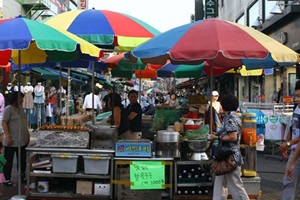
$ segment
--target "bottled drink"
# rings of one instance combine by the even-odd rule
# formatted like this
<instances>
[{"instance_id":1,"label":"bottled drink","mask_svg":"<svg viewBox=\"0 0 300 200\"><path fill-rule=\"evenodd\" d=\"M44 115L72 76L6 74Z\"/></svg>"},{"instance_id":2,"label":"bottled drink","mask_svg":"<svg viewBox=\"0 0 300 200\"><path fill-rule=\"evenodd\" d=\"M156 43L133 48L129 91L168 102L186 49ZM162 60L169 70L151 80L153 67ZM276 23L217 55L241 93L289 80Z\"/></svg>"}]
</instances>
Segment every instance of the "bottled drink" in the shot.
<instances>
[{"instance_id":1,"label":"bottled drink","mask_svg":"<svg viewBox=\"0 0 300 200\"><path fill-rule=\"evenodd\" d=\"M192 173L188 173L187 177L190 179L192 178Z\"/></svg>"},{"instance_id":2,"label":"bottled drink","mask_svg":"<svg viewBox=\"0 0 300 200\"><path fill-rule=\"evenodd\" d=\"M184 194L187 195L189 194L189 191L186 189L185 188Z\"/></svg>"},{"instance_id":3,"label":"bottled drink","mask_svg":"<svg viewBox=\"0 0 300 200\"><path fill-rule=\"evenodd\" d=\"M193 195L197 194L196 193L196 192L193 188L190 193Z\"/></svg>"},{"instance_id":4,"label":"bottled drink","mask_svg":"<svg viewBox=\"0 0 300 200\"><path fill-rule=\"evenodd\" d=\"M178 179L182 179L183 178L181 173L178 173Z\"/></svg>"},{"instance_id":5,"label":"bottled drink","mask_svg":"<svg viewBox=\"0 0 300 200\"><path fill-rule=\"evenodd\" d=\"M203 187L202 192L203 194L207 195L209 192L208 187Z\"/></svg>"},{"instance_id":6,"label":"bottled drink","mask_svg":"<svg viewBox=\"0 0 300 200\"><path fill-rule=\"evenodd\" d=\"M214 157L216 154L217 149L218 145L218 141L216 138L213 142L211 150L211 155Z\"/></svg>"},{"instance_id":7,"label":"bottled drink","mask_svg":"<svg viewBox=\"0 0 300 200\"><path fill-rule=\"evenodd\" d=\"M192 172L190 173L194 173L195 172L195 168L193 166L190 171Z\"/></svg>"},{"instance_id":8,"label":"bottled drink","mask_svg":"<svg viewBox=\"0 0 300 200\"><path fill-rule=\"evenodd\" d=\"M181 192L183 191L179 190L178 189L177 194L181 195L183 193Z\"/></svg>"},{"instance_id":9,"label":"bottled drink","mask_svg":"<svg viewBox=\"0 0 300 200\"><path fill-rule=\"evenodd\" d=\"M187 173L187 170L185 169L183 169L182 173L185 174Z\"/></svg>"},{"instance_id":10,"label":"bottled drink","mask_svg":"<svg viewBox=\"0 0 300 200\"><path fill-rule=\"evenodd\" d=\"M212 176L211 175L207 175L207 180L208 182L212 182Z\"/></svg>"},{"instance_id":11,"label":"bottled drink","mask_svg":"<svg viewBox=\"0 0 300 200\"><path fill-rule=\"evenodd\" d=\"M201 171L202 169L201 165L200 167L199 165L197 168L197 171Z\"/></svg>"},{"instance_id":12,"label":"bottled drink","mask_svg":"<svg viewBox=\"0 0 300 200\"><path fill-rule=\"evenodd\" d=\"M198 195L202 195L203 194L202 191L201 187L197 189L199 190L197 191L198 193Z\"/></svg>"}]
</instances>

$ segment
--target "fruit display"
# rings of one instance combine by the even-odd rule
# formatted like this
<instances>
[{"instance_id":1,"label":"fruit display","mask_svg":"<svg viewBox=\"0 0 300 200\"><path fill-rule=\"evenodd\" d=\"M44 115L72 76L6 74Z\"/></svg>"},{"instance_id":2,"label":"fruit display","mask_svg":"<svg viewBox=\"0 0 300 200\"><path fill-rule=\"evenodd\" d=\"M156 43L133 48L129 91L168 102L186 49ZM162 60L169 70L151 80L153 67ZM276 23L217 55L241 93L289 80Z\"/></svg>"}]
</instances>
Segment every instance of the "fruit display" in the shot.
<instances>
[{"instance_id":1,"label":"fruit display","mask_svg":"<svg viewBox=\"0 0 300 200\"><path fill-rule=\"evenodd\" d=\"M40 129L43 130L73 130L88 131L89 129L85 126L80 126L64 125L42 125Z\"/></svg>"}]
</instances>

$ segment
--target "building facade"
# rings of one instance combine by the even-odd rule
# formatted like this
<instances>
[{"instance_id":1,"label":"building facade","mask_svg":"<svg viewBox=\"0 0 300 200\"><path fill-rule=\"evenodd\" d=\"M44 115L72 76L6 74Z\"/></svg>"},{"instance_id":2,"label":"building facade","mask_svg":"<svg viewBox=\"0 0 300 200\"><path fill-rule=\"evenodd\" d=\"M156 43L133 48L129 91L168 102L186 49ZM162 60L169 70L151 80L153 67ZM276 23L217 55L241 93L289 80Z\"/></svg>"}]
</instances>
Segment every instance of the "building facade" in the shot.
<instances>
[{"instance_id":1,"label":"building facade","mask_svg":"<svg viewBox=\"0 0 300 200\"><path fill-rule=\"evenodd\" d=\"M258 30L266 34L299 53L300 51L300 36L299 32L300 24L300 1L285 1L263 0L219 0L219 9L218 18L231 21L256 28ZM276 98L280 102L282 102L282 96L294 96L294 88L296 80L296 66L290 66L283 68L273 69L273 73L263 75L255 77L243 77L239 76L238 79L237 95L241 101L260 102L274 102ZM281 91L281 95L278 99L278 91Z\"/></svg>"}]
</instances>

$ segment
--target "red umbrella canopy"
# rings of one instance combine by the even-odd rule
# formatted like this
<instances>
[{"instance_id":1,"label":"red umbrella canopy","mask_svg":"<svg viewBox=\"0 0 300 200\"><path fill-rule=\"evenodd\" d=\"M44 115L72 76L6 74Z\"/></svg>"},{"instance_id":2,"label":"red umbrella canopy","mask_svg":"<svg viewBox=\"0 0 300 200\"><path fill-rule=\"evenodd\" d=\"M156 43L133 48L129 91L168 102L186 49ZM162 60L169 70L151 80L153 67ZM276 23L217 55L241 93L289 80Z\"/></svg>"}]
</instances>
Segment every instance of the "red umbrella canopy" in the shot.
<instances>
[{"instance_id":1,"label":"red umbrella canopy","mask_svg":"<svg viewBox=\"0 0 300 200\"><path fill-rule=\"evenodd\" d=\"M117 50L127 51L132 49L143 43L151 38L160 34L158 30L146 23L132 16L116 12L105 10L99 10L92 9L88 10L76 10L62 13L46 20L45 23L52 26L57 26L74 34L82 38L91 43L107 48L114 48Z\"/></svg>"}]
</instances>

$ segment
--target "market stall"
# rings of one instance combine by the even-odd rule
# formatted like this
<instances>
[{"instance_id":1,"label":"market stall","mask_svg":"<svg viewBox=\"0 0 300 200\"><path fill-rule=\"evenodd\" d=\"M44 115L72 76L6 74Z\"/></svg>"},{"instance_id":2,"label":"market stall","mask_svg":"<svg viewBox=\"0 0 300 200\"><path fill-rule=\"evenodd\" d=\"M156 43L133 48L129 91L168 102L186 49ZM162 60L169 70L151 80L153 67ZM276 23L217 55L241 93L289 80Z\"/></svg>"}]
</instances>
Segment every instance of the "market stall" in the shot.
<instances>
[{"instance_id":1,"label":"market stall","mask_svg":"<svg viewBox=\"0 0 300 200\"><path fill-rule=\"evenodd\" d=\"M27 148L28 155L27 188L32 188L27 191L28 199L49 199L53 198L62 199L129 199L183 199L212 199L214 176L211 169L213 159L211 155L211 142L207 139L208 125L204 125L204 119L203 110L207 109L204 102L200 104L195 104L195 98L206 98L194 97L189 99L192 103L180 108L172 108L164 106L157 108L154 116L143 118L147 128L147 133L153 136L137 140L118 140L116 129L106 124L106 119L109 115L101 114L94 125L89 121L70 118L66 118L63 125L49 126L43 126L36 133L36 145ZM241 151L245 160L243 167L243 180L247 193L253 198L260 198L260 178L256 171L256 144L241 144ZM68 187L60 187L60 184L68 185Z\"/></svg>"}]
</instances>

